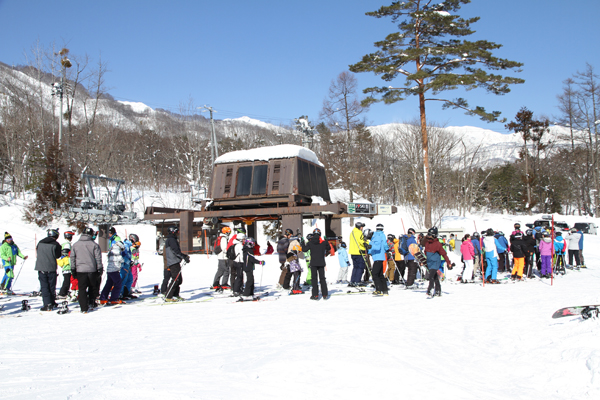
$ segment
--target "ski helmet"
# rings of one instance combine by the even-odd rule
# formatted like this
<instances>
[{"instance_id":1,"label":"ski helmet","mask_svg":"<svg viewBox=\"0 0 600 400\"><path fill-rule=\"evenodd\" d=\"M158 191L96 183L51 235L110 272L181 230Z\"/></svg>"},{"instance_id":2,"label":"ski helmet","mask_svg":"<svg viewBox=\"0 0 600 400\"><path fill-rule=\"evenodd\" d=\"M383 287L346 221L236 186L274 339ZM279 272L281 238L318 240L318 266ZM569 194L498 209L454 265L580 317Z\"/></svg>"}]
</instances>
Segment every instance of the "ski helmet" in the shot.
<instances>
[{"instance_id":1,"label":"ski helmet","mask_svg":"<svg viewBox=\"0 0 600 400\"><path fill-rule=\"evenodd\" d=\"M494 232L492 228L488 228L490 229L487 229L486 234L488 236L494 236Z\"/></svg>"},{"instance_id":2,"label":"ski helmet","mask_svg":"<svg viewBox=\"0 0 600 400\"><path fill-rule=\"evenodd\" d=\"M383 231L384 227L383 224L379 223L381 224L377 224L376 226L376 230L381 231Z\"/></svg>"},{"instance_id":3,"label":"ski helmet","mask_svg":"<svg viewBox=\"0 0 600 400\"><path fill-rule=\"evenodd\" d=\"M313 236L312 232L311 234L310 232L306 237L306 238L309 242Z\"/></svg>"},{"instance_id":4,"label":"ski helmet","mask_svg":"<svg viewBox=\"0 0 600 400\"><path fill-rule=\"evenodd\" d=\"M391 234L388 234L387 237L388 240L391 241L395 240L395 235Z\"/></svg>"},{"instance_id":5,"label":"ski helmet","mask_svg":"<svg viewBox=\"0 0 600 400\"><path fill-rule=\"evenodd\" d=\"M65 257L69 256L71 249L69 248L64 248L61 250L61 254L64 258Z\"/></svg>"},{"instance_id":6,"label":"ski helmet","mask_svg":"<svg viewBox=\"0 0 600 400\"><path fill-rule=\"evenodd\" d=\"M96 233L93 229L88 227L83 230L83 234L91 236L94 236Z\"/></svg>"},{"instance_id":7,"label":"ski helmet","mask_svg":"<svg viewBox=\"0 0 600 400\"><path fill-rule=\"evenodd\" d=\"M363 228L366 225L363 222L359 221L355 223L355 227L359 229Z\"/></svg>"},{"instance_id":8,"label":"ski helmet","mask_svg":"<svg viewBox=\"0 0 600 400\"><path fill-rule=\"evenodd\" d=\"M562 236L562 232L558 231L556 232L556 236Z\"/></svg>"},{"instance_id":9,"label":"ski helmet","mask_svg":"<svg viewBox=\"0 0 600 400\"><path fill-rule=\"evenodd\" d=\"M54 237L52 238L57 239L59 238L59 234L58 229L57 229L52 228L47 230L47 236L50 237Z\"/></svg>"},{"instance_id":10,"label":"ski helmet","mask_svg":"<svg viewBox=\"0 0 600 400\"><path fill-rule=\"evenodd\" d=\"M65 231L63 234L64 238L68 240L71 240L73 238L74 234L74 232L70 231Z\"/></svg>"},{"instance_id":11,"label":"ski helmet","mask_svg":"<svg viewBox=\"0 0 600 400\"><path fill-rule=\"evenodd\" d=\"M348 247L347 246L345 242L341 242L340 246L344 248Z\"/></svg>"},{"instance_id":12,"label":"ski helmet","mask_svg":"<svg viewBox=\"0 0 600 400\"><path fill-rule=\"evenodd\" d=\"M136 234L130 234L129 236L129 240L134 243L139 242L139 236Z\"/></svg>"},{"instance_id":13,"label":"ski helmet","mask_svg":"<svg viewBox=\"0 0 600 400\"><path fill-rule=\"evenodd\" d=\"M109 233L111 236L116 234L116 230L115 227L111 227L109 230Z\"/></svg>"},{"instance_id":14,"label":"ski helmet","mask_svg":"<svg viewBox=\"0 0 600 400\"><path fill-rule=\"evenodd\" d=\"M167 229L168 234L171 234L176 235L179 231L179 230L176 226L172 226Z\"/></svg>"},{"instance_id":15,"label":"ski helmet","mask_svg":"<svg viewBox=\"0 0 600 400\"><path fill-rule=\"evenodd\" d=\"M498 231L498 235L501 236L505 236L505 235L502 231Z\"/></svg>"},{"instance_id":16,"label":"ski helmet","mask_svg":"<svg viewBox=\"0 0 600 400\"><path fill-rule=\"evenodd\" d=\"M242 242L246 239L246 237L245 233L237 233L236 237L237 239L238 240Z\"/></svg>"},{"instance_id":17,"label":"ski helmet","mask_svg":"<svg viewBox=\"0 0 600 400\"><path fill-rule=\"evenodd\" d=\"M548 231L544 231L542 234L543 237L550 237L550 233Z\"/></svg>"},{"instance_id":18,"label":"ski helmet","mask_svg":"<svg viewBox=\"0 0 600 400\"><path fill-rule=\"evenodd\" d=\"M416 233L414 229L413 228L409 228L407 232L409 233L407 234L411 234L414 235Z\"/></svg>"},{"instance_id":19,"label":"ski helmet","mask_svg":"<svg viewBox=\"0 0 600 400\"><path fill-rule=\"evenodd\" d=\"M434 226L435 227L430 228L427 233L428 236L434 237L434 238L438 236L438 228Z\"/></svg>"},{"instance_id":20,"label":"ski helmet","mask_svg":"<svg viewBox=\"0 0 600 400\"><path fill-rule=\"evenodd\" d=\"M515 230L520 230L521 226L520 223L515 223L514 226Z\"/></svg>"},{"instance_id":21,"label":"ski helmet","mask_svg":"<svg viewBox=\"0 0 600 400\"><path fill-rule=\"evenodd\" d=\"M371 239L373 235L373 231L372 231L369 229L365 229L363 232L363 237L364 235L365 239L369 240Z\"/></svg>"},{"instance_id":22,"label":"ski helmet","mask_svg":"<svg viewBox=\"0 0 600 400\"><path fill-rule=\"evenodd\" d=\"M533 234L533 230L531 229L527 229L526 231L526 235L531 235Z\"/></svg>"},{"instance_id":23,"label":"ski helmet","mask_svg":"<svg viewBox=\"0 0 600 400\"><path fill-rule=\"evenodd\" d=\"M243 241L245 247L250 248L254 248L256 244L255 239L251 237L249 237L245 239L244 242Z\"/></svg>"},{"instance_id":24,"label":"ski helmet","mask_svg":"<svg viewBox=\"0 0 600 400\"><path fill-rule=\"evenodd\" d=\"M315 228L313 231L313 235L320 236L321 236L321 230L319 228Z\"/></svg>"},{"instance_id":25,"label":"ski helmet","mask_svg":"<svg viewBox=\"0 0 600 400\"><path fill-rule=\"evenodd\" d=\"M292 229L288 228L287 228L284 233L285 233L285 237L286 236L288 235L293 236L294 233Z\"/></svg>"},{"instance_id":26,"label":"ski helmet","mask_svg":"<svg viewBox=\"0 0 600 400\"><path fill-rule=\"evenodd\" d=\"M222 233L227 235L231 233L231 228L227 226L224 226L221 230Z\"/></svg>"},{"instance_id":27,"label":"ski helmet","mask_svg":"<svg viewBox=\"0 0 600 400\"><path fill-rule=\"evenodd\" d=\"M480 236L479 232L474 232L472 235L472 237L476 238L480 238Z\"/></svg>"},{"instance_id":28,"label":"ski helmet","mask_svg":"<svg viewBox=\"0 0 600 400\"><path fill-rule=\"evenodd\" d=\"M570 232L575 233L577 232L577 229L574 227L570 229Z\"/></svg>"}]
</instances>

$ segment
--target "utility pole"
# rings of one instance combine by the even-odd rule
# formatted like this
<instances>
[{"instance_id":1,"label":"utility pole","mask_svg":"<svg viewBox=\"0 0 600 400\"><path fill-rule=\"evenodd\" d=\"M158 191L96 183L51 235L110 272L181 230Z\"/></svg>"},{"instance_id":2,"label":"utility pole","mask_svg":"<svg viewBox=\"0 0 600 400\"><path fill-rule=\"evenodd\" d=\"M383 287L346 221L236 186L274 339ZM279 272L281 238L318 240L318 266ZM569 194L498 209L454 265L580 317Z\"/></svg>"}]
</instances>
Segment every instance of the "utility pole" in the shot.
<instances>
[{"instance_id":1,"label":"utility pole","mask_svg":"<svg viewBox=\"0 0 600 400\"><path fill-rule=\"evenodd\" d=\"M56 95L59 97L60 105L60 120L58 140L58 147L61 147L62 138L63 116L63 100L65 85L66 69L71 67L72 65L71 61L67 57L69 50L64 47L58 54L62 56L60 63L61 63L61 79L60 83L54 83L53 86L52 96Z\"/></svg>"},{"instance_id":2,"label":"utility pole","mask_svg":"<svg viewBox=\"0 0 600 400\"><path fill-rule=\"evenodd\" d=\"M217 112L211 107L206 105L202 107L198 107L198 109L205 109L201 111L203 112L207 109L210 113L210 117L212 130L211 137L211 157L212 165L214 165L215 159L219 157L217 143L216 135L214 125L213 112Z\"/></svg>"}]
</instances>

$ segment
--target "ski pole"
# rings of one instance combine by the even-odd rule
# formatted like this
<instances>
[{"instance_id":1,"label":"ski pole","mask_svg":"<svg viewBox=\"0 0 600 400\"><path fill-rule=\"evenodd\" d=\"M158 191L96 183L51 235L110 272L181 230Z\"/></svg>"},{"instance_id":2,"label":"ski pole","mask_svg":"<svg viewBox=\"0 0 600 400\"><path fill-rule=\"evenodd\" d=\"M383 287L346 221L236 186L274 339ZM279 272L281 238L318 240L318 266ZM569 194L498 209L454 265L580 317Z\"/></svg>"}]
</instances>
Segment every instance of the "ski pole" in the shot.
<instances>
[{"instance_id":1,"label":"ski pole","mask_svg":"<svg viewBox=\"0 0 600 400\"><path fill-rule=\"evenodd\" d=\"M184 265L186 265L185 261L184 261L180 268L180 270L176 277L173 281L171 285L168 289L165 295L165 299L171 291L178 278L180 275Z\"/></svg>"},{"instance_id":2,"label":"ski pole","mask_svg":"<svg viewBox=\"0 0 600 400\"><path fill-rule=\"evenodd\" d=\"M19 271L17 275L12 283L11 287L14 292L14 288L21 271L22 271L23 266L25 261L27 260L23 259L23 262L22 260L21 265Z\"/></svg>"}]
</instances>

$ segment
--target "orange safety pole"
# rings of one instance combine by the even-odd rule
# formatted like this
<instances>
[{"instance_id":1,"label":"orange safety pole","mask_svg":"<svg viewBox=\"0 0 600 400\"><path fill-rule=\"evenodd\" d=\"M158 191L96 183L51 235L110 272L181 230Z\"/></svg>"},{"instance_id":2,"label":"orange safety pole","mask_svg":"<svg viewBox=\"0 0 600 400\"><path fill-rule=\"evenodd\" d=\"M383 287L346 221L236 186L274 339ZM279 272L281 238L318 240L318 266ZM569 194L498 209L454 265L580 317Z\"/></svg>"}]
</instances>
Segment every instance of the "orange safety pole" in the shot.
<instances>
[{"instance_id":1,"label":"orange safety pole","mask_svg":"<svg viewBox=\"0 0 600 400\"><path fill-rule=\"evenodd\" d=\"M401 220L403 228L404 234L406 234L405 226L404 225L402 217Z\"/></svg>"},{"instance_id":2,"label":"orange safety pole","mask_svg":"<svg viewBox=\"0 0 600 400\"><path fill-rule=\"evenodd\" d=\"M554 262L554 241L555 239L554 216L552 213L552 228L551 232L552 244L551 250L552 254L552 259ZM553 286L553 280L554 272L554 268L551 268L551 286Z\"/></svg>"}]
</instances>

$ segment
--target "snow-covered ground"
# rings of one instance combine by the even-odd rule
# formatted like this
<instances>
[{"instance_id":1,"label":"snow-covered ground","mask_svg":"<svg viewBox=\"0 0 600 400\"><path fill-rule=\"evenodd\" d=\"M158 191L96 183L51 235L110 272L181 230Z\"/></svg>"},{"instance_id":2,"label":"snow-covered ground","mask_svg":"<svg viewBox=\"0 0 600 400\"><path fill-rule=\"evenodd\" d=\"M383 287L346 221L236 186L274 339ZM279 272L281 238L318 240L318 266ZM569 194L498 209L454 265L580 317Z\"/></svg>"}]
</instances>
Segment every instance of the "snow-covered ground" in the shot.
<instances>
[{"instance_id":1,"label":"snow-covered ground","mask_svg":"<svg viewBox=\"0 0 600 400\"><path fill-rule=\"evenodd\" d=\"M39 312L41 299L16 296L0 301L6 307L0 314L0 335L3 339L0 363L1 399L119 399L123 398L172 399L317 399L321 398L516 399L579 399L600 397L600 321L572 317L553 320L550 315L560 307L600 303L600 237L586 235L584 252L588 269L558 277L552 286L548 280L484 286L442 283L443 297L427 300L424 289L409 291L394 287L388 297L376 298L366 295L342 295L347 287L330 284L330 300L311 301L308 294L296 296L283 295L276 301L233 304L231 298L164 306L151 306L134 303L115 309L106 308L84 315L75 310L67 315ZM45 235L43 230L21 222L17 206L2 206L0 216L0 232L9 231L29 260L17 263L17 272L22 268L14 290L20 294L39 289L35 271L35 242ZM211 283L217 264L215 257L195 254L183 271L182 297L207 300L206 289ZM445 227L463 227L470 232L491 227L510 232L514 222L532 222L536 217L485 214L470 218L450 217L444 220ZM152 235L142 239L140 286L146 296L162 279L162 258L151 250ZM265 256L266 265L255 270L257 292L274 289L280 273L276 255ZM382 221L387 233L402 234L401 217L408 230L410 223L405 214L365 220L369 228ZM336 258L328 258L327 279L335 281L339 266ZM28 312L18 312L22 299L28 299L33 309ZM569 223L586 219L560 216ZM124 235L126 227L117 227L119 234ZM450 272L450 280L456 276L458 268ZM351 228L345 223L344 238Z\"/></svg>"}]
</instances>

